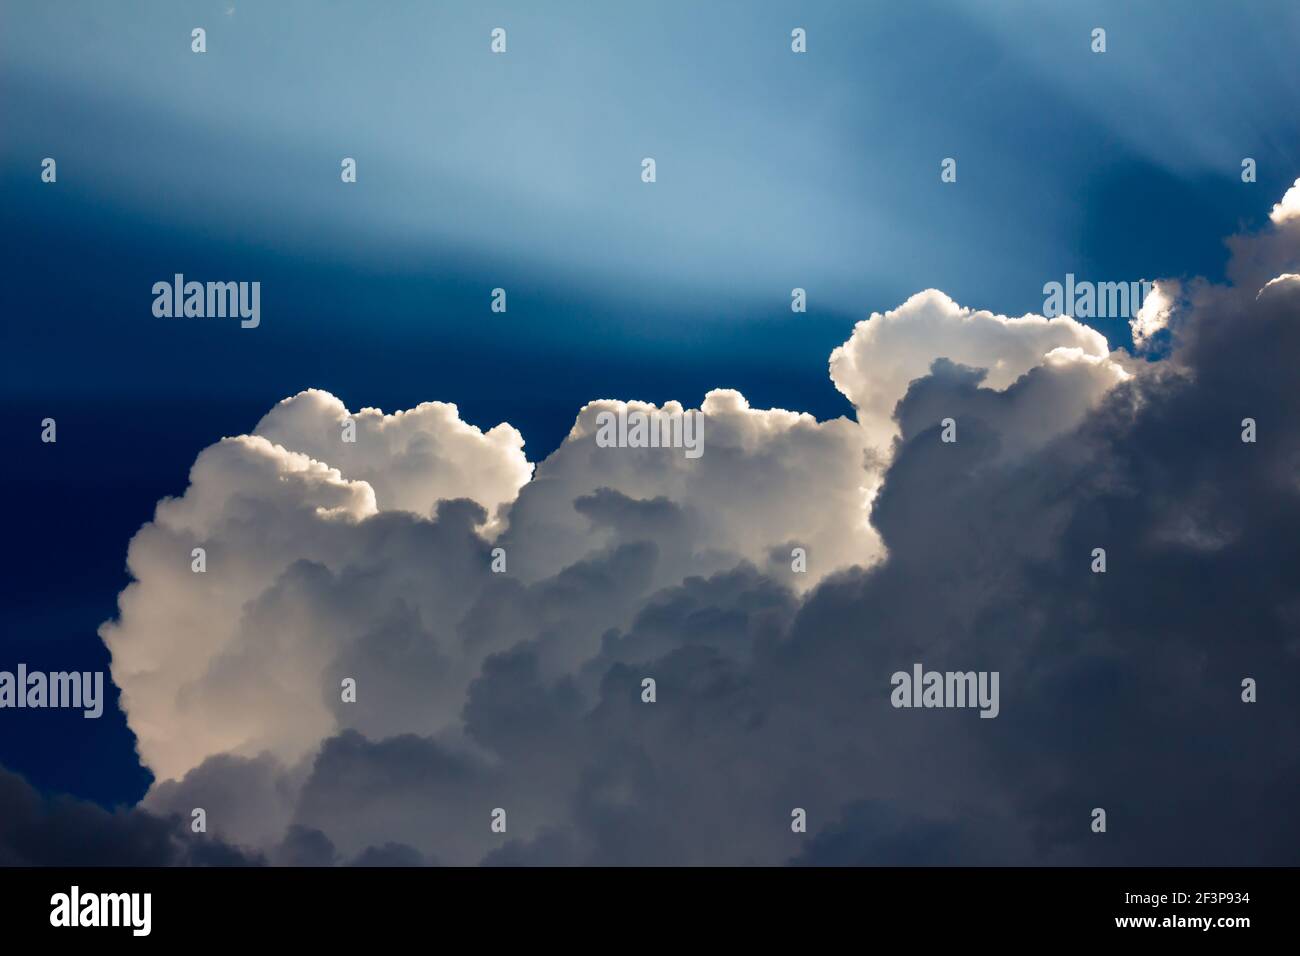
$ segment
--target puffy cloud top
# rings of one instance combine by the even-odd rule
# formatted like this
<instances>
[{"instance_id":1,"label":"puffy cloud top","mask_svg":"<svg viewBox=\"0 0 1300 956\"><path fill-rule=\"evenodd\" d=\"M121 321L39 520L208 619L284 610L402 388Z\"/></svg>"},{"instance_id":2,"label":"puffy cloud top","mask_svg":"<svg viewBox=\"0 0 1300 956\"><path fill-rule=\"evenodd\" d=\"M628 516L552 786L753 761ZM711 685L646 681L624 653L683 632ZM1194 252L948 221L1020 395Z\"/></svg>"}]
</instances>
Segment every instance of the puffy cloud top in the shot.
<instances>
[{"instance_id":1,"label":"puffy cloud top","mask_svg":"<svg viewBox=\"0 0 1300 956\"><path fill-rule=\"evenodd\" d=\"M936 358L986 370L985 386L1002 391L1029 370L1041 364L1053 349L1076 350L1058 354L1058 363L1072 355L1081 361L1106 358L1109 351L1104 335L1069 317L1046 318L1035 314L1014 318L961 307L941 291L930 289L914 295L895 310L875 314L856 325L849 340L830 354L830 375L837 388L856 406L858 419L872 444L885 445L898 433L893 416L910 383L926 375ZM1104 382L1105 371L1100 372L1098 382Z\"/></svg>"},{"instance_id":2,"label":"puffy cloud top","mask_svg":"<svg viewBox=\"0 0 1300 956\"><path fill-rule=\"evenodd\" d=\"M1300 179L1299 177L1283 196L1280 202L1274 205L1270 213L1270 219L1277 224L1300 219Z\"/></svg>"},{"instance_id":3,"label":"puffy cloud top","mask_svg":"<svg viewBox=\"0 0 1300 956\"><path fill-rule=\"evenodd\" d=\"M428 515L439 500L471 497L491 513L513 500L532 475L532 467L523 454L524 436L505 422L485 432L460 420L456 405L437 402L425 402L410 410L387 414L376 408L364 408L354 415L332 394L311 388L281 402L257 424L254 433L285 447L331 463L353 479L367 482L374 490L377 506L382 510L406 510ZM355 422L355 442L340 440L347 421Z\"/></svg>"}]
</instances>

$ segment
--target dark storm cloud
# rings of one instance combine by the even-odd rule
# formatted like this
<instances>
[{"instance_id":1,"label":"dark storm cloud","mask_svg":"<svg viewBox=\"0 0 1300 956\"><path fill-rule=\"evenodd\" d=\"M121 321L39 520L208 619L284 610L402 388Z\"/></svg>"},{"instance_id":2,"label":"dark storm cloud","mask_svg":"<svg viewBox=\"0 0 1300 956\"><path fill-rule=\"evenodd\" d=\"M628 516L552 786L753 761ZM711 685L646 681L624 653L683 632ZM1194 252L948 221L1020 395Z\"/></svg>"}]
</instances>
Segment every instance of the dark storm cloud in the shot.
<instances>
[{"instance_id":1,"label":"dark storm cloud","mask_svg":"<svg viewBox=\"0 0 1300 956\"><path fill-rule=\"evenodd\" d=\"M522 736L485 718L491 707L507 708L512 728L551 727L530 749L586 731L575 768L570 836L546 838L559 856L594 862L744 862L781 853L806 862L1199 863L1287 863L1300 852L1300 828L1292 811L1300 794L1297 610L1300 604L1300 391L1294 387L1294 357L1300 354L1300 285L1292 281L1260 295L1204 301L1178 332L1188 344L1169 369L1120 385L1079 428L1026 457L1003 455L1007 419L1054 369L1038 368L1001 394L978 387L982 374L939 361L897 409L903 436L873 516L891 555L877 570L845 572L819 587L790 620L775 584L744 571L698 580L653 599L628 635L611 635L593 668L605 670L601 701L581 721L555 722L556 696L524 681L478 687L467 729L500 753ZM986 722L967 712L893 710L886 704L890 674L916 661L940 669L1001 671L1002 715ZM788 831L790 809L808 808L812 838L801 848ZM659 703L643 706L636 693L643 673L658 679ZM1260 443L1241 442L1242 417L1267 423ZM959 442L942 444L937 421L950 415L958 422ZM1108 833L1089 831L1094 806L1108 810ZM1259 681L1259 703L1242 703L1241 680ZM1095 547L1107 549L1108 573L1090 571Z\"/></svg>"},{"instance_id":2,"label":"dark storm cloud","mask_svg":"<svg viewBox=\"0 0 1300 956\"><path fill-rule=\"evenodd\" d=\"M888 566L866 582L858 606L865 615L905 601L902 617L928 634L930 648L912 647L920 661L1002 669L1003 709L980 749L979 762L1002 778L1016 817L1008 824L1028 839L1021 862L1220 863L1295 862L1300 836L1291 808L1300 794L1300 703L1293 692L1299 673L1294 611L1300 592L1300 391L1295 388L1294 357L1300 353L1300 283L1292 281L1259 296L1207 296L1180 332L1189 345L1176 356L1180 367L1119 386L1080 428L1012 468L998 465L998 415L1031 376L999 395L977 389L975 376L942 367L914 386L898 411L905 437L873 516L892 554ZM962 439L954 446L938 443L933 426L939 409L958 421ZM1241 442L1242 418L1268 422L1268 437L1253 445ZM1084 824L1094 805L1109 809L1110 831L1094 836ZM1108 573L1090 573L1090 554L1096 546L1107 549ZM1241 679L1260 681L1259 703L1241 703ZM958 786L955 775L936 775L930 786Z\"/></svg>"},{"instance_id":3,"label":"dark storm cloud","mask_svg":"<svg viewBox=\"0 0 1300 956\"><path fill-rule=\"evenodd\" d=\"M69 797L43 795L30 786L23 778L0 767L0 866L225 866L259 864L264 862L259 855L234 847L208 836L190 832L188 821L177 815L159 816L138 808L109 812L94 804Z\"/></svg>"}]
</instances>

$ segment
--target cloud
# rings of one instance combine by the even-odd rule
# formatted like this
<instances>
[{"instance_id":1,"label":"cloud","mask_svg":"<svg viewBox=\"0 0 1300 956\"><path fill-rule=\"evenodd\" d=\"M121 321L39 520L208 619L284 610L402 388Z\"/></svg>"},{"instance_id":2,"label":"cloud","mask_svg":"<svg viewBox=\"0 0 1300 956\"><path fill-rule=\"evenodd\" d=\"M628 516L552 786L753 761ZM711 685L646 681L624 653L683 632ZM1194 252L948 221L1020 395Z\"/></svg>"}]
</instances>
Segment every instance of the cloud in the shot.
<instances>
[{"instance_id":1,"label":"cloud","mask_svg":"<svg viewBox=\"0 0 1300 956\"><path fill-rule=\"evenodd\" d=\"M142 758L159 778L140 811L167 820L204 805L214 837L280 864L1294 863L1300 850L1300 705L1287 690L1299 679L1300 395L1292 383L1300 341L1300 284L1265 267L1295 260L1300 238L1290 221L1232 240L1234 284L1168 283L1134 329L1138 346L1167 329L1168 349L1151 362L1109 352L1101 335L1069 318L1009 317L963 308L932 289L860 324L831 358L832 381L853 402L857 421L751 407L737 391L706 395L703 457L668 448L599 448L594 439L599 412L684 410L608 399L585 405L565 442L533 471L509 425L483 433L460 423L452 405L423 405L408 414L356 413L358 442L343 448L337 436L347 409L327 393L305 392L274 409L251 436L227 439L200 454L184 496L164 501L131 543L119 617L102 630ZM918 662L939 670L999 671L1001 715L988 721L967 710L897 710L889 705L890 674ZM791 570L792 548L807 548L808 574ZM1241 702L1243 678L1259 681L1258 703ZM1106 835L1088 828L1097 806L1110 814ZM191 571L191 548L208 548L207 571ZM1258 420L1258 442L1240 441L1245 417ZM792 809L807 812L808 833L790 831ZM1107 550L1107 573L1091 572L1096 547ZM355 678L357 702L341 701L340 683ZM941 441L942 419L955 420L957 442ZM506 573L493 573L492 548L505 549ZM505 834L489 827L497 807L509 818ZM643 679L655 679L656 701L643 702Z\"/></svg>"},{"instance_id":2,"label":"cloud","mask_svg":"<svg viewBox=\"0 0 1300 956\"><path fill-rule=\"evenodd\" d=\"M721 570L741 558L789 571L792 547L808 551L811 582L832 570L880 558L879 544L869 524L869 477L863 470L868 450L859 429L846 418L817 422L811 415L776 409L755 409L735 390L713 390L702 403L704 453L697 459L655 448L600 448L595 441L597 416L604 412L683 412L682 406L670 401L661 409L647 403L601 400L584 406L565 442L539 466L536 480L525 487L510 512L510 531L501 541L514 561L513 572L531 582L553 575L557 568L598 554L628 539L652 540L661 551L651 582L659 586L677 583L689 574ZM680 515L680 524L669 529L666 515L637 519L628 507L615 508L610 492L626 503L663 501Z\"/></svg>"},{"instance_id":3,"label":"cloud","mask_svg":"<svg viewBox=\"0 0 1300 956\"><path fill-rule=\"evenodd\" d=\"M134 580L119 597L119 617L101 627L101 635L114 656L112 676L122 691L122 707L130 712L142 761L163 779L179 775L196 764L190 755L241 751L273 721L275 738L294 740L309 748L318 738L321 710L319 687L308 692L292 679L282 683L278 659L285 675L297 675L304 661L277 657L301 646L310 655L315 639L291 630L276 637L248 631L245 615L276 598L266 590L289 570L299 577L328 570L329 563L349 548L350 532L378 514L371 486L343 478L337 470L256 436L226 439L202 452L191 471L190 484L182 498L160 501L154 519L133 537L126 561ZM207 572L194 573L191 556L194 548L205 548Z\"/></svg>"},{"instance_id":4,"label":"cloud","mask_svg":"<svg viewBox=\"0 0 1300 956\"><path fill-rule=\"evenodd\" d=\"M1284 195L1279 203L1275 204L1270 212L1270 220L1276 224L1280 224L1300 218L1300 179L1297 179Z\"/></svg>"},{"instance_id":5,"label":"cloud","mask_svg":"<svg viewBox=\"0 0 1300 956\"><path fill-rule=\"evenodd\" d=\"M189 816L157 816L139 808L111 811L75 798L40 794L19 776L0 767L0 866L163 866L192 865L211 866L250 865L266 862L259 856L204 835L189 832Z\"/></svg>"},{"instance_id":6,"label":"cloud","mask_svg":"<svg viewBox=\"0 0 1300 956\"><path fill-rule=\"evenodd\" d=\"M1049 319L1035 314L1014 318L961 307L941 291L930 289L913 296L895 310L879 313L856 325L850 340L831 352L830 375L837 388L855 405L859 421L873 444L886 446L896 434L893 412L912 381L924 376L938 357L987 371L986 387L1002 391L1029 370L1044 363L1046 356L1061 348L1057 360L1086 362L1107 359L1109 352L1104 335L1066 316ZM1068 427L1074 423L1065 419L1060 426Z\"/></svg>"},{"instance_id":7,"label":"cloud","mask_svg":"<svg viewBox=\"0 0 1300 956\"><path fill-rule=\"evenodd\" d=\"M534 470L523 454L524 437L513 427L503 423L485 432L460 420L456 405L428 401L411 410L388 415L376 408L365 408L354 414L328 392L310 388L281 402L256 425L254 433L286 448L332 464L354 480L364 481L373 488L379 510L403 509L427 516L440 499L469 498L481 504L491 515L502 505L513 501ZM341 435L346 421L356 422L355 442L342 441Z\"/></svg>"},{"instance_id":8,"label":"cloud","mask_svg":"<svg viewBox=\"0 0 1300 956\"><path fill-rule=\"evenodd\" d=\"M1300 274L1300 202L1300 179L1289 189L1280 203L1275 205L1270 215L1271 224L1258 232L1232 236L1226 242L1231 254L1226 271L1231 284L1227 287L1202 288L1203 292L1219 298L1219 308L1233 308L1238 300L1254 296L1271 280L1284 274Z\"/></svg>"},{"instance_id":9,"label":"cloud","mask_svg":"<svg viewBox=\"0 0 1300 956\"><path fill-rule=\"evenodd\" d=\"M1180 292L1180 284L1174 280L1166 280L1152 284L1140 307L1129 323L1134 344L1140 348L1147 348L1155 336L1167 328Z\"/></svg>"}]
</instances>

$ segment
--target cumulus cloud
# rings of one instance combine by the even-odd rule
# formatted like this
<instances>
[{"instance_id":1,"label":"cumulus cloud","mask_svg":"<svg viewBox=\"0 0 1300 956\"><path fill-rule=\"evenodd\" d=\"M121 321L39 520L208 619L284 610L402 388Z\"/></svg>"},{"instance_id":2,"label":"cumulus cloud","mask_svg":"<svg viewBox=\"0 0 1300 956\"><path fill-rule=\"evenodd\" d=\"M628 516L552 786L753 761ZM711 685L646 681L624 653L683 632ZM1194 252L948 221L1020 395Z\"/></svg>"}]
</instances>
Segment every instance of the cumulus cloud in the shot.
<instances>
[{"instance_id":1,"label":"cumulus cloud","mask_svg":"<svg viewBox=\"0 0 1300 956\"><path fill-rule=\"evenodd\" d=\"M1284 195L1279 203L1275 204L1270 212L1270 218L1272 222L1279 224L1300 218L1300 179L1297 179Z\"/></svg>"},{"instance_id":2,"label":"cumulus cloud","mask_svg":"<svg viewBox=\"0 0 1300 956\"><path fill-rule=\"evenodd\" d=\"M1058 365L1071 360L1103 368L1097 382L1103 392L1105 376L1118 374L1101 363L1110 355L1104 335L1067 316L1052 318L1030 315L1014 318L962 307L940 291L931 289L916 294L895 310L875 314L856 325L849 340L830 354L831 381L856 407L858 419L872 444L887 445L897 433L893 412L912 381L927 374L933 361L938 358L986 370L985 387L1002 391L1057 350ZM1074 422L1063 420L1060 427L1067 428Z\"/></svg>"},{"instance_id":3,"label":"cumulus cloud","mask_svg":"<svg viewBox=\"0 0 1300 956\"><path fill-rule=\"evenodd\" d=\"M690 574L720 570L743 558L779 573L779 566L789 570L793 547L808 551L810 579L852 564L869 564L879 557L879 543L868 519L870 477L864 470L867 449L860 430L847 418L818 423L811 415L776 409L753 409L739 392L714 389L702 402L704 454L697 459L656 448L601 448L595 443L597 417L603 412L682 413L683 407L672 401L661 408L641 402L597 401L584 406L565 442L539 466L536 480L525 488L510 511L510 530L502 542L517 561L513 571L531 582L554 574L557 569L631 539L653 541L660 552L652 583L670 585ZM655 501L670 509L676 518L645 512Z\"/></svg>"},{"instance_id":4,"label":"cumulus cloud","mask_svg":"<svg viewBox=\"0 0 1300 956\"><path fill-rule=\"evenodd\" d=\"M387 415L377 408L364 408L353 415L336 396L312 388L279 403L256 426L253 433L283 447L329 463L354 480L366 482L373 488L379 510L406 510L427 515L440 499L468 498L478 502L492 515L502 505L513 501L533 471L523 452L523 435L505 422L485 432L460 420L456 405L429 401L409 410ZM348 421L356 423L354 441L342 441L343 428Z\"/></svg>"},{"instance_id":5,"label":"cumulus cloud","mask_svg":"<svg viewBox=\"0 0 1300 956\"><path fill-rule=\"evenodd\" d=\"M1103 336L1072 319L974 312L931 289L861 323L831 357L831 380L853 404L856 421L751 407L738 392L717 389L704 398L704 455L690 460L677 448L600 448L594 438L600 412L683 412L682 406L599 399L582 408L566 441L533 470L512 427L477 431L440 403L393 415L356 412L357 443L339 442L347 408L324 392L304 392L274 408L251 435L227 439L199 454L183 496L164 501L131 543L119 617L102 629L142 759L159 778L139 812L169 820L204 805L214 838L273 863L333 865L660 863L1295 863L1300 831L1289 809L1300 795L1300 710L1285 689L1299 678L1300 403L1292 365L1300 347L1300 284L1263 269L1296 258L1300 237L1287 221L1233 242L1232 286L1163 284L1133 328L1138 346L1179 317L1167 356L1147 363L1108 350ZM964 710L894 710L889 675L918 661L938 670L998 670L1002 713L991 721ZM1111 832L1092 835L1089 812L1106 806ZM1241 703L1240 680L1260 680L1259 703ZM1258 443L1240 441L1242 418L1260 421ZM207 548L207 572L190 571L191 548ZM1090 572L1095 547L1107 549L1108 573ZM807 811L808 834L790 831L794 807ZM507 811L507 833L489 829L493 809ZM356 679L357 702L341 701L342 679ZM958 441L940 441L942 419L956 421ZM791 569L793 548L807 550L808 572ZM642 702L644 678L655 680L656 702ZM493 572L493 548L504 549L506 572Z\"/></svg>"},{"instance_id":6,"label":"cumulus cloud","mask_svg":"<svg viewBox=\"0 0 1300 956\"><path fill-rule=\"evenodd\" d=\"M329 652L302 632L250 633L247 617L276 596L267 590L289 572L300 575L337 566L337 556L350 553L349 532L377 514L373 490L365 483L344 479L337 470L256 436L227 439L203 451L191 470L189 487L181 498L160 501L154 519L133 537L126 560L134 580L119 597L119 620L105 624L100 633L114 656L113 672L135 732L142 761L161 777L175 776L195 766L194 754L257 751L267 735L308 747L316 741L323 711L318 688L307 689L297 680L304 662L276 656L300 647L308 654ZM195 574L191 556L195 548L204 548L207 572Z\"/></svg>"}]
</instances>

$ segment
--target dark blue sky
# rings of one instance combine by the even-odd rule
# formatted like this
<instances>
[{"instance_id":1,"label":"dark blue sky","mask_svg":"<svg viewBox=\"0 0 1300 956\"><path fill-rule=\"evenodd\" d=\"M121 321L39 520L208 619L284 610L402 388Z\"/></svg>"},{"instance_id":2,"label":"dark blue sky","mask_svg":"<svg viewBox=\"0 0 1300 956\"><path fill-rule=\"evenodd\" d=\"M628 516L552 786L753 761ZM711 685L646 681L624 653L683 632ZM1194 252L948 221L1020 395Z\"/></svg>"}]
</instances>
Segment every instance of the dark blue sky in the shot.
<instances>
[{"instance_id":1,"label":"dark blue sky","mask_svg":"<svg viewBox=\"0 0 1300 956\"><path fill-rule=\"evenodd\" d=\"M1196 273L1222 277L1224 236L1259 220L1300 171L1299 6L1289 3L1191 4L852 3L452 4L235 3L4 3L0 32L0 169L3 251L5 491L12 513L2 667L107 669L107 655L95 633L125 582L125 545L162 495L181 493L196 452L224 435L248 431L274 402L310 386L389 411L427 400L453 401L474 425L515 424L535 462L560 443L581 404L596 397L698 402L709 387L738 387L754 405L803 409L823 418L852 412L826 376L827 356L858 320L933 285L965 305L1011 314L1042 310L1042 285L1067 273L1104 282ZM137 799L147 784L120 712L89 722L76 713L5 713L0 724L0 762L38 784L110 804ZM262 325L154 319L150 286L179 272L198 279L260 280ZM507 55L490 55L487 36L498 25L510 31ZM789 53L791 27L808 29L809 54ZM808 289L809 314L789 313L791 287ZM58 445L39 443L40 419L58 419ZM358 159L359 182L339 183L341 157ZM657 158L658 183L639 182L641 157ZM958 183L940 184L939 162L957 157ZM1258 160L1258 184L1239 182L1242 157ZM1108 53L1089 52L1092 27L1108 29ZM495 286L509 290L508 314L488 310ZM190 52L192 27L208 29L208 53ZM58 159L58 183L39 181L43 157ZM1119 345L1124 324L1094 323Z\"/></svg>"}]
</instances>

